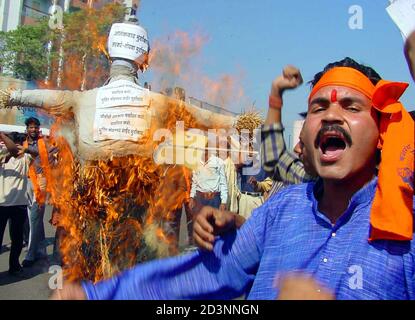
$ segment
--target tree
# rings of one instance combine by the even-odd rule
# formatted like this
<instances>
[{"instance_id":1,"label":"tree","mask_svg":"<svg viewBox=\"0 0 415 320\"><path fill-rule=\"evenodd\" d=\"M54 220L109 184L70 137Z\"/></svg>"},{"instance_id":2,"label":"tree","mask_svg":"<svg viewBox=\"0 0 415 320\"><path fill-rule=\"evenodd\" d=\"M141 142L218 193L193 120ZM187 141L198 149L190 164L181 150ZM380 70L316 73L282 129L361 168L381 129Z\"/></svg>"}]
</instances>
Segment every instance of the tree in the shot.
<instances>
[{"instance_id":1,"label":"tree","mask_svg":"<svg viewBox=\"0 0 415 320\"><path fill-rule=\"evenodd\" d=\"M122 22L125 14L125 7L119 4L109 4L98 10L92 9L87 9L65 15L64 20L64 38L63 45L65 64L63 80L65 88L72 89L87 89L95 87L102 84L103 79L107 78L109 68L109 57L107 57L106 47L107 39L111 25L115 22Z\"/></svg>"},{"instance_id":2,"label":"tree","mask_svg":"<svg viewBox=\"0 0 415 320\"><path fill-rule=\"evenodd\" d=\"M2 46L0 53L0 64L3 70L10 71L14 77L25 80L33 80L45 78L48 67L48 59L47 44L51 38L52 34L48 30L47 20L45 19L34 25L30 25L20 26L15 30L7 32L0 32L0 42Z\"/></svg>"},{"instance_id":3,"label":"tree","mask_svg":"<svg viewBox=\"0 0 415 320\"><path fill-rule=\"evenodd\" d=\"M11 72L15 78L38 81L41 87L46 75L50 80L48 87L53 88L57 87L58 72L62 80L61 88L73 90L80 89L84 81L83 89L91 88L100 84L107 76L109 60L106 54L106 41L111 25L115 22L122 21L125 14L125 8L119 4L109 4L98 10L92 9L81 10L65 14L63 20L64 30L50 29L48 25L48 18L43 18L34 25L19 26L16 30L0 33L0 65L2 69ZM59 59L63 57L63 69L59 71ZM51 50L47 49L50 42L52 45Z\"/></svg>"}]
</instances>

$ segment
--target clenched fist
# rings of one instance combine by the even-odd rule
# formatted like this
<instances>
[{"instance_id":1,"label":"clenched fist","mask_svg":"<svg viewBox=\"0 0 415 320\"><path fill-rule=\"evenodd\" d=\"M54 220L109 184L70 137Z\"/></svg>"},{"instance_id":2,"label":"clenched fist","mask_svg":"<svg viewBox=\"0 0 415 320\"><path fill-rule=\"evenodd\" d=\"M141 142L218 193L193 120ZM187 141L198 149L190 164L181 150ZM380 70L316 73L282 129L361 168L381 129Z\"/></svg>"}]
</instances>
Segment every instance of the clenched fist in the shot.
<instances>
[{"instance_id":1,"label":"clenched fist","mask_svg":"<svg viewBox=\"0 0 415 320\"><path fill-rule=\"evenodd\" d=\"M271 96L277 97L281 97L284 90L289 89L295 89L303 83L303 79L300 70L294 66L290 65L284 67L282 74L278 77L272 82L271 91Z\"/></svg>"},{"instance_id":2,"label":"clenched fist","mask_svg":"<svg viewBox=\"0 0 415 320\"><path fill-rule=\"evenodd\" d=\"M234 213L205 206L199 213L196 217L194 221L193 228L193 237L197 245L201 248L211 251L213 250L213 245L215 240L215 236L222 234L228 231L233 229L238 228L244 223L245 219L242 217Z\"/></svg>"}]
</instances>

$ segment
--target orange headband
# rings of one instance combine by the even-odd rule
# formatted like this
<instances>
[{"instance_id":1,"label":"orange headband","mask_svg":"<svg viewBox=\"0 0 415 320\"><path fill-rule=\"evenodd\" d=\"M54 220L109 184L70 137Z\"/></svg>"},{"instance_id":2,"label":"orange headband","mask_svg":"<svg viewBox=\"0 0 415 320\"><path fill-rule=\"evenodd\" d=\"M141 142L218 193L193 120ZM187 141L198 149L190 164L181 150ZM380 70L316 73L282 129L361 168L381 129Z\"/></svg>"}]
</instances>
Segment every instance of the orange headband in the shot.
<instances>
[{"instance_id":1,"label":"orange headband","mask_svg":"<svg viewBox=\"0 0 415 320\"><path fill-rule=\"evenodd\" d=\"M382 149L381 162L379 168L377 187L371 210L370 222L371 227L369 240L411 240L413 235L413 209L414 177L414 121L399 101L400 97L407 88L409 84L380 80L375 87L370 80L362 73L355 69L347 67L335 67L324 74L314 87L309 96L309 103L317 91L326 86L342 86L354 89L371 99L373 107L381 113L379 128L379 145Z\"/></svg>"},{"instance_id":2,"label":"orange headband","mask_svg":"<svg viewBox=\"0 0 415 320\"><path fill-rule=\"evenodd\" d=\"M356 90L360 92L366 96L371 100L375 89L375 87L369 79L364 74L353 68L347 67L335 67L324 74L321 78L313 88L309 96L309 102L310 102L315 93L325 86L342 86L351 88Z\"/></svg>"}]
</instances>

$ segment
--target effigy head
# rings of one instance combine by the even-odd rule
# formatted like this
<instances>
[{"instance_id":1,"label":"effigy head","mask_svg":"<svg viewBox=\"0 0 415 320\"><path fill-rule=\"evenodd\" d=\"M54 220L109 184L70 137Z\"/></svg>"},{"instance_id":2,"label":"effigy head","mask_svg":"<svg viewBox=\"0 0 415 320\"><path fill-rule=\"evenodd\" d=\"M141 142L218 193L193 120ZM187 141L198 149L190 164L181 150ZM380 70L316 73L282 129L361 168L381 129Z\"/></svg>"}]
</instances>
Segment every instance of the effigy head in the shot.
<instances>
[{"instance_id":1,"label":"effigy head","mask_svg":"<svg viewBox=\"0 0 415 320\"><path fill-rule=\"evenodd\" d=\"M150 49L147 31L137 23L133 21L127 21L122 23L114 23L111 27L110 33L108 39L108 52L112 60L121 59L131 61L143 72L148 68L148 58Z\"/></svg>"}]
</instances>

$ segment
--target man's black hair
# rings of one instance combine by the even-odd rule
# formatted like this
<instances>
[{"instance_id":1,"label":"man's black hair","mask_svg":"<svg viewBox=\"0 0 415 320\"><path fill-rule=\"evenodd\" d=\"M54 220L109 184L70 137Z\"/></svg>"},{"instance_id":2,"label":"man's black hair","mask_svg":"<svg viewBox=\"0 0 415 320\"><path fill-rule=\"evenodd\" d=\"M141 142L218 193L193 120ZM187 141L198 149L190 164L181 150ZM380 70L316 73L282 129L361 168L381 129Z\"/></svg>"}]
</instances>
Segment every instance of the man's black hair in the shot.
<instances>
[{"instance_id":1,"label":"man's black hair","mask_svg":"<svg viewBox=\"0 0 415 320\"><path fill-rule=\"evenodd\" d=\"M26 139L26 134L22 133L17 133L16 138L15 143L22 145L23 145Z\"/></svg>"},{"instance_id":2,"label":"man's black hair","mask_svg":"<svg viewBox=\"0 0 415 320\"><path fill-rule=\"evenodd\" d=\"M310 84L312 88L321 78L324 74L335 67L348 67L353 68L359 71L365 75L369 78L373 85L375 85L381 80L381 76L372 68L359 63L349 57L347 57L342 60L328 64L324 69L324 70L320 72L315 75L313 80L309 81L309 85Z\"/></svg>"},{"instance_id":3,"label":"man's black hair","mask_svg":"<svg viewBox=\"0 0 415 320\"><path fill-rule=\"evenodd\" d=\"M411 111L409 113L414 121L415 121L415 110Z\"/></svg>"},{"instance_id":4,"label":"man's black hair","mask_svg":"<svg viewBox=\"0 0 415 320\"><path fill-rule=\"evenodd\" d=\"M7 136L16 144L23 145L23 144L26 139L26 135L18 132L12 132L7 134Z\"/></svg>"},{"instance_id":5,"label":"man's black hair","mask_svg":"<svg viewBox=\"0 0 415 320\"><path fill-rule=\"evenodd\" d=\"M40 126L40 122L37 118L33 117L29 117L31 118L27 118L25 121L26 128L27 127L31 124L35 124L36 126Z\"/></svg>"}]
</instances>

